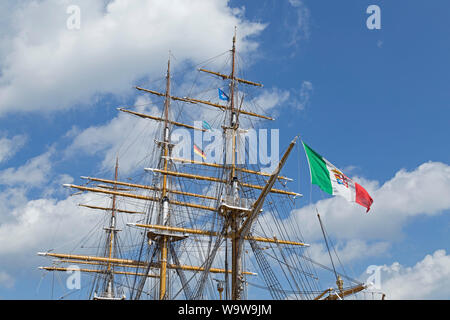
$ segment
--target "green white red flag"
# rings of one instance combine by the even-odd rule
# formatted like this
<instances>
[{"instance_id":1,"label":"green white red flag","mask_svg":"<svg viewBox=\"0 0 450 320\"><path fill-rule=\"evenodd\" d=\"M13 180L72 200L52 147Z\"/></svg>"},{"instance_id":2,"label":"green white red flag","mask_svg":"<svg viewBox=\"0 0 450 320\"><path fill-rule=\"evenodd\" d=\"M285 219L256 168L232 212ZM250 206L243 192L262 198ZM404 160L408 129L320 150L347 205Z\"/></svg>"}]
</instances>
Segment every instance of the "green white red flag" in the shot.
<instances>
[{"instance_id":1,"label":"green white red flag","mask_svg":"<svg viewBox=\"0 0 450 320\"><path fill-rule=\"evenodd\" d=\"M373 202L373 200L367 191L360 185L349 178L337 168L327 160L313 150L302 141L307 156L310 169L311 179L311 183L318 185L320 189L332 195L339 195L351 202L355 202L366 208L368 213Z\"/></svg>"}]
</instances>

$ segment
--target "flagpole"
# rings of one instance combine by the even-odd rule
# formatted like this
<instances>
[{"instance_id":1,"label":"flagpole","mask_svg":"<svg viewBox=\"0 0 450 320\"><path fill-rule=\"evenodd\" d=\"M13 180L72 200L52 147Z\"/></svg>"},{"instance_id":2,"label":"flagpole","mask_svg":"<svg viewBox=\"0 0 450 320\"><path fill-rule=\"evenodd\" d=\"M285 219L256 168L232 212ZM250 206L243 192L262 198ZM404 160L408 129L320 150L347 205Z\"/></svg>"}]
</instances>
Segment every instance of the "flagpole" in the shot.
<instances>
[{"instance_id":1,"label":"flagpole","mask_svg":"<svg viewBox=\"0 0 450 320\"><path fill-rule=\"evenodd\" d=\"M317 207L316 208L317 215L320 225L324 238L324 239L327 249L332 265L335 276L336 277L336 281L339 282L340 278L339 278L335 268L334 262L332 258L328 243L325 232L324 227L319 214Z\"/></svg>"}]
</instances>

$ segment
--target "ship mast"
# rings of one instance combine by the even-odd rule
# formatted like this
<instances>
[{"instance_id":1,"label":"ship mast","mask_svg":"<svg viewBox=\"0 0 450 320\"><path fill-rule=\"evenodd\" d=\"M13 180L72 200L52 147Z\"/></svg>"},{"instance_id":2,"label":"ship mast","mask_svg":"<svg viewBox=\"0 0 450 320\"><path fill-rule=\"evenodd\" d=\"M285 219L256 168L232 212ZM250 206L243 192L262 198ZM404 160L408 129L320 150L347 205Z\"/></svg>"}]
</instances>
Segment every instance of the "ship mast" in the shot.
<instances>
[{"instance_id":1,"label":"ship mast","mask_svg":"<svg viewBox=\"0 0 450 320\"><path fill-rule=\"evenodd\" d=\"M162 157L164 172L168 170L169 143L169 128L168 124L169 118L170 96L170 56L169 56L167 68L166 87L164 109L164 133L162 146L163 150ZM161 300L165 299L166 293L167 271L167 261L168 243L169 237L163 234L162 234L159 241L161 250L160 259L160 286L159 299ZM167 225L169 218L169 200L167 196L167 175L163 173L163 179L161 191L161 214L158 223L160 225Z\"/></svg>"},{"instance_id":2,"label":"ship mast","mask_svg":"<svg viewBox=\"0 0 450 320\"><path fill-rule=\"evenodd\" d=\"M228 194L235 204L237 203L239 198L238 189L238 179L236 175L236 144L237 132L239 125L235 110L235 77L236 39L236 30L235 30L232 47L232 65L230 87L230 129L232 130L231 143L232 147L231 162L231 170L229 178L229 185L231 185L231 194ZM242 288L242 276L241 272L242 262L242 257L241 255L242 247L238 238L238 232L241 221L240 215L243 213L241 211L232 209L227 212L228 217L227 218L231 220L231 228L232 236L231 240L232 246L232 275L231 279L232 285L232 300L240 300ZM229 138L226 133L226 138ZM229 159L228 154L226 159Z\"/></svg>"},{"instance_id":3,"label":"ship mast","mask_svg":"<svg viewBox=\"0 0 450 320\"><path fill-rule=\"evenodd\" d=\"M107 231L109 238L108 258L111 259L113 258L113 251L115 243L115 233L117 232L116 227L116 195L112 195L112 201L111 216L109 229ZM108 298L114 297L114 291L113 287L114 279L114 273L111 272L112 265L111 262L108 262L107 267L108 280L107 281L107 287L105 291ZM116 158L115 173L114 180L117 181L118 177L118 158ZM117 192L117 184L114 184L113 189Z\"/></svg>"},{"instance_id":4,"label":"ship mast","mask_svg":"<svg viewBox=\"0 0 450 320\"><path fill-rule=\"evenodd\" d=\"M210 273L225 273L226 294L224 298L229 300L228 289L228 275L231 274L231 299L236 300L242 299L244 276L256 274L243 270L243 245L245 241L271 243L279 245L309 246L305 243L280 239L254 236L249 231L262 210L265 198L270 193L297 197L299 193L273 188L277 180L292 180L278 175L293 147L296 139L292 141L275 170L272 174L246 169L237 165L238 154L239 114L258 118L272 120L272 118L245 110L236 105L238 83L260 87L262 84L236 77L236 29L233 37L231 74L227 75L203 69L198 70L229 80L229 103L225 105L189 97L177 97L171 95L170 56L167 63L166 88L164 93L138 87L136 89L164 98L163 118L121 108L117 110L164 124L162 141L156 141L161 151L157 168L143 168L156 174L162 178L154 185L147 185L117 181L117 160L114 180L88 177L81 177L91 182L100 182L112 185L112 187L104 186L98 188L69 184L64 186L74 189L108 195L112 195L113 203L110 220L108 254L103 257L46 252L39 255L57 258L60 263L76 263L106 266L106 269L82 269L81 272L105 273L109 275L110 291L105 291L112 293L113 274L118 274L142 277L135 298L139 299L146 280L154 277L159 283L159 293L154 297L162 300L170 298L168 287L168 270L175 270L178 274L187 299L201 299ZM202 129L170 119L170 100L180 101L190 105L205 104L229 113L229 119L224 119L225 164L219 164L171 157L173 145L170 141L170 129L172 125L195 130L206 131ZM157 261L149 260L134 260L115 257L114 246L116 239L116 213L120 212L133 214L138 212L116 209L116 196L150 202L158 204L158 215L155 224L127 223L127 225L151 230L147 234L154 252ZM187 239L190 235L199 236L216 237L216 242L201 266L182 265L171 242ZM171 216L172 210L180 210L180 207L189 210L218 213L222 218L223 223L218 230L207 230L174 226ZM190 179L212 184L222 184L225 188L224 194L201 194L179 190L171 178ZM179 172L173 162L189 163L197 165L223 169L223 176L206 176L184 172ZM212 267L215 256L223 240L231 242L231 271L225 263L225 269ZM265 185L250 184L238 178L240 172L268 178ZM189 285L182 271L201 272L194 294L190 291ZM240 198L240 188L260 191L258 199L252 204ZM118 186L144 191L154 191L153 196L124 192ZM190 197L214 201L215 205L199 203L192 200L183 200ZM42 267L49 271L67 271L68 267ZM114 267L134 269L130 271L117 271ZM85 206L94 209L107 209L96 206ZM170 255L172 263L167 263ZM145 269L144 273L138 269Z\"/></svg>"}]
</instances>

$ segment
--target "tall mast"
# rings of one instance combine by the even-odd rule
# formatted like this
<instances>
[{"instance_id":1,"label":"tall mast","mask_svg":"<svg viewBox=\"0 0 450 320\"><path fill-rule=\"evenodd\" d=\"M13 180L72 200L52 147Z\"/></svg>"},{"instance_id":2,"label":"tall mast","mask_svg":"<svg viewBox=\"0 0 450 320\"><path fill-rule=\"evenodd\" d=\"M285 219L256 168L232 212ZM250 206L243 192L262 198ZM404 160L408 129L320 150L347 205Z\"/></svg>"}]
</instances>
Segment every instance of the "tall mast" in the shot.
<instances>
[{"instance_id":1,"label":"tall mast","mask_svg":"<svg viewBox=\"0 0 450 320\"><path fill-rule=\"evenodd\" d=\"M109 231L109 250L108 255L109 259L113 259L113 254L115 238L116 226L116 195L112 195L112 202L111 215ZM108 297L112 297L114 295L113 288L114 273L111 272L111 263L108 263L107 269L107 273L109 276L106 293L107 292ZM118 159L116 156L115 172L114 181L117 181L118 177ZM114 191L117 191L117 184L113 185Z\"/></svg>"},{"instance_id":2,"label":"tall mast","mask_svg":"<svg viewBox=\"0 0 450 320\"><path fill-rule=\"evenodd\" d=\"M149 120L164 123L162 135L157 143L161 152L157 168L143 168L159 175L158 185L145 185L121 181L117 181L118 163L116 159L115 180L89 177L81 177L90 181L110 184L111 188L106 185L91 187L68 184L64 186L84 191L112 195L113 201L110 226L106 228L108 233L105 256L100 257L49 253L38 253L42 255L56 257L60 263L80 263L101 266L97 269L83 269L81 272L106 273L110 286L105 288L104 292L114 296L112 288L114 274L142 276L136 287L138 293L132 298L139 299L147 278L155 278L159 283L159 291L154 298L169 299L169 280L168 269L176 270L183 288L186 298L201 299L210 273L224 273L226 285L224 299L242 300L244 276L255 274L242 269L243 245L244 241L273 243L286 245L307 246L306 244L282 239L258 237L253 236L250 231L252 225L260 213L266 196L271 193L289 196L302 196L298 193L273 188L277 179L292 180L278 175L296 141L294 139L275 171L271 174L246 169L238 165L238 153L239 115L243 115L271 120L272 118L242 109L236 103L238 95L237 84L254 85L262 88L262 84L236 77L236 31L235 29L232 46L232 67L229 75L203 69L199 70L229 81L229 101L225 104L216 103L195 98L171 96L170 57L167 64L166 87L165 92L157 92L152 90L136 87L137 89L165 98L163 115L159 117L120 108L118 110ZM174 121L169 118L171 99L192 105L203 104L228 112L223 124L226 146L226 164L219 164L172 157L172 145L170 141L170 129L172 125L195 130L206 131L205 129ZM128 223L127 225L151 230L145 235L156 245L153 258L147 261L135 260L117 258L115 253L116 231L116 215L121 213L137 214L142 212L116 209L116 196L159 203L155 224ZM196 236L215 237L216 241L205 262L198 266L182 265L171 242L188 239L189 235ZM224 218L224 224L219 230L205 230L175 226L171 217L172 210L180 210L179 207L202 212L216 212ZM218 195L182 191L171 183L172 179L187 179L224 184L224 194ZM179 171L172 165L173 161L223 169L223 176L206 176ZM224 269L213 268L212 264L224 237L231 242L231 266L229 270L227 259ZM245 199L240 199L240 188L247 189L261 190L260 197L250 206ZM269 178L265 186L238 180L242 172L258 176L265 176ZM183 272L203 272L193 294ZM133 188L156 191L156 195L152 196L133 193ZM66 271L69 267L42 267L50 271ZM193 200L192 198L213 200L218 206ZM95 209L110 211L112 209L96 206L86 206ZM129 272L114 267L133 268ZM169 255L173 258L170 264L168 260Z\"/></svg>"},{"instance_id":3,"label":"tall mast","mask_svg":"<svg viewBox=\"0 0 450 320\"><path fill-rule=\"evenodd\" d=\"M106 252L105 256L107 260L105 273L106 277L104 284L103 291L100 296L94 295L94 300L104 300L102 299L110 300L121 299L115 297L114 282L114 275L116 272L113 268L114 264L112 262L114 259L115 254L114 250L116 246L116 234L119 230L116 229L116 194L112 194L112 204L111 208L102 208L110 211L111 215L110 219L110 223L108 227L104 228L106 232L107 236L106 243ZM115 172L112 190L117 193L118 168L118 159L116 156ZM87 272L91 272L93 270L87 270Z\"/></svg>"},{"instance_id":4,"label":"tall mast","mask_svg":"<svg viewBox=\"0 0 450 320\"><path fill-rule=\"evenodd\" d=\"M241 254L242 250L242 241L240 241L238 232L241 222L241 211L232 209L228 211L227 218L230 219L231 234L232 234L231 240L232 250L231 249L232 261L231 288L231 298L234 300L241 300L242 282L242 258ZM232 63L230 89L230 127L232 136L231 147L231 169L229 179L229 184L231 188L229 196L235 205L238 201L238 179L236 175L236 146L237 130L239 126L238 120L235 109L235 82L236 36L236 28L235 30L232 47Z\"/></svg>"},{"instance_id":5,"label":"tall mast","mask_svg":"<svg viewBox=\"0 0 450 320\"><path fill-rule=\"evenodd\" d=\"M111 218L110 227L113 231L116 225L115 219L116 221L116 195L113 195L112 198ZM112 258L113 254L114 240L114 233L112 232L110 233L109 252L109 258ZM118 159L116 156L115 172L114 181L118 181ZM117 184L114 184L113 189L115 191L117 191ZM112 264L108 264L108 272L110 271L111 265Z\"/></svg>"},{"instance_id":6,"label":"tall mast","mask_svg":"<svg viewBox=\"0 0 450 320\"><path fill-rule=\"evenodd\" d=\"M232 157L231 161L232 161L230 180L232 182L235 177L235 163L236 153L235 155L236 147L236 131L238 126L236 114L234 109L235 81L235 58L236 50L235 46L236 38L236 29L233 37L232 52L232 69L231 73L230 92L230 127L233 131L232 132Z\"/></svg>"},{"instance_id":7,"label":"tall mast","mask_svg":"<svg viewBox=\"0 0 450 320\"><path fill-rule=\"evenodd\" d=\"M164 126L163 149L163 163L164 171L168 171L169 142L169 118L170 96L170 56L169 56L167 69L165 98L164 111ZM165 299L166 293L167 271L168 242L168 237L163 234L160 238L160 246L161 250L160 261L161 266L160 271L160 286L159 299L161 300ZM167 174L163 174L163 181L161 193L161 203L162 211L158 223L162 225L167 225L168 223L169 200L167 196Z\"/></svg>"}]
</instances>

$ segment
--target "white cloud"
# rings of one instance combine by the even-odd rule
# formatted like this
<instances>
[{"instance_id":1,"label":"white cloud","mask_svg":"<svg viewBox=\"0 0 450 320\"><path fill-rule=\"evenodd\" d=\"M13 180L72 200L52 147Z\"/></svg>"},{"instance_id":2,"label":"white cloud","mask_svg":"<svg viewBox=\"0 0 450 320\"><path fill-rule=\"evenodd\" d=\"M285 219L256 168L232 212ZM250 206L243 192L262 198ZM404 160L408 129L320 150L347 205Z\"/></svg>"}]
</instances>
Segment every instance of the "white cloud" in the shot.
<instances>
[{"instance_id":1,"label":"white cloud","mask_svg":"<svg viewBox=\"0 0 450 320\"><path fill-rule=\"evenodd\" d=\"M427 162L412 171L401 170L391 179L380 186L378 182L355 177L353 179L358 182L367 190L374 200L371 210L366 215L364 208L355 203L350 203L340 197L334 197L319 201L315 204L306 206L291 213L290 219L296 219L298 224L302 225L305 232L305 238L311 242L319 238L321 233L317 220L315 209L317 208L330 234L336 239L391 240L402 238L402 230L408 219L420 215L438 215L450 209L450 166L439 162Z\"/></svg>"},{"instance_id":2,"label":"white cloud","mask_svg":"<svg viewBox=\"0 0 450 320\"><path fill-rule=\"evenodd\" d=\"M348 263L374 257L380 257L388 252L393 242L401 239L404 227L415 217L421 215L430 215L447 214L450 207L450 166L437 162L428 162L409 172L402 169L391 179L380 186L378 182L356 177L352 178L366 188L374 200L370 213L365 213L365 208L339 197L332 197L292 211L282 222L286 229L281 231L278 227L280 222L278 216L274 217L270 210L262 213L254 230L255 234L266 236L276 235L279 239L287 239L309 243L311 247L307 249L312 259L326 265L330 265L328 254L323 242L323 236L317 217L316 207L319 212L329 238L334 242L334 247L344 266ZM264 225L265 232L260 228Z\"/></svg>"},{"instance_id":3,"label":"white cloud","mask_svg":"<svg viewBox=\"0 0 450 320\"><path fill-rule=\"evenodd\" d=\"M295 20L293 24L290 20L285 22L286 28L290 33L290 40L288 44L289 46L298 47L300 40L309 39L310 35L310 22L311 16L310 11L301 0L289 0L290 5L294 8L292 11L295 15Z\"/></svg>"},{"instance_id":4,"label":"white cloud","mask_svg":"<svg viewBox=\"0 0 450 320\"><path fill-rule=\"evenodd\" d=\"M309 105L313 91L313 84L309 81L303 81L301 85L300 89L283 90L275 87L267 89L263 89L262 93L261 93L250 101L248 103L253 111L262 114L276 117L279 112L279 109L288 107L292 107L299 110L304 110Z\"/></svg>"},{"instance_id":5,"label":"white cloud","mask_svg":"<svg viewBox=\"0 0 450 320\"><path fill-rule=\"evenodd\" d=\"M70 184L74 182L74 178L71 176L67 174L59 174L48 182L45 188L43 188L41 196L43 198L49 198L56 197L59 195L66 195L67 192L62 187L63 184Z\"/></svg>"},{"instance_id":6,"label":"white cloud","mask_svg":"<svg viewBox=\"0 0 450 320\"><path fill-rule=\"evenodd\" d=\"M58 201L54 199L40 199L28 201L22 206L12 211L9 221L0 225L0 238L3 244L0 248L0 256L11 254L22 256L26 254L30 254L30 248L36 250L33 255L39 250L51 249L50 245L54 246L53 240L57 239L56 246L69 241L80 238L80 231L83 230L87 231L91 229L90 223L94 221L96 217L95 213L91 214L81 208L77 208L78 201L87 200L86 196L83 197L70 197L64 200ZM14 239L14 241L7 240Z\"/></svg>"},{"instance_id":7,"label":"white cloud","mask_svg":"<svg viewBox=\"0 0 450 320\"><path fill-rule=\"evenodd\" d=\"M446 300L450 298L450 255L446 254L445 250L438 250L430 255L426 255L424 259L418 262L413 267L406 267L396 262L389 266L385 265L381 267L380 281L381 291L383 291L388 299L444 299Z\"/></svg>"},{"instance_id":8,"label":"white cloud","mask_svg":"<svg viewBox=\"0 0 450 320\"><path fill-rule=\"evenodd\" d=\"M6 137L0 138L0 163L1 163L8 160L14 156L24 145L27 139L25 135L17 135L9 139Z\"/></svg>"},{"instance_id":9,"label":"white cloud","mask_svg":"<svg viewBox=\"0 0 450 320\"><path fill-rule=\"evenodd\" d=\"M149 75L153 78L160 78L169 49L176 55L175 67L188 61L199 62L225 51L229 50L234 27L237 26L238 46L241 53L252 51L258 46L248 38L257 34L264 28L263 24L246 22L243 17L243 9L230 8L226 0L194 0L189 2L180 0L167 1L163 0L112 0L104 8L104 1L81 0L69 1L43 0L23 2L15 7L10 0L7 4L15 9L7 14L15 19L5 19L5 31L0 35L6 46L0 46L0 113L35 110L43 111L67 108L77 103L87 103L94 95L111 93L117 95L130 94L133 81ZM77 4L81 10L81 30L68 30L65 23L69 16L66 12L67 5Z\"/></svg>"},{"instance_id":10,"label":"white cloud","mask_svg":"<svg viewBox=\"0 0 450 320\"><path fill-rule=\"evenodd\" d=\"M118 111L117 116L107 123L102 125L90 127L83 130L73 128L65 135L73 138L73 142L66 151L66 157L72 157L79 151L94 155L99 155L103 158L100 169L112 170L117 155L119 159L120 172L127 174L138 168L143 168L155 154L150 152L154 146L154 139L162 139L157 134L162 132L161 124L153 120L144 119ZM281 106L289 100L289 91L273 88L264 91L248 103L249 109L258 113L274 115L271 111L275 108ZM205 108L189 105L184 108L184 118L175 120L194 126L194 121L205 118L215 129L221 125L224 114L216 109ZM157 117L162 117L161 110L152 103L148 95L138 97L133 110ZM248 127L252 119L241 117L240 122L243 127ZM171 119L178 113L176 104L172 108ZM191 136L192 142L195 137ZM179 126L172 129L179 129Z\"/></svg>"},{"instance_id":11,"label":"white cloud","mask_svg":"<svg viewBox=\"0 0 450 320\"><path fill-rule=\"evenodd\" d=\"M349 165L347 166L342 168L343 173L344 172L348 175L349 175L360 169L358 166L353 165Z\"/></svg>"},{"instance_id":12,"label":"white cloud","mask_svg":"<svg viewBox=\"0 0 450 320\"><path fill-rule=\"evenodd\" d=\"M257 96L247 103L250 107L250 110L259 114L274 117L276 117L279 112L275 108L281 107L289 101L291 95L289 91L276 88L272 88L268 89L265 89Z\"/></svg>"},{"instance_id":13,"label":"white cloud","mask_svg":"<svg viewBox=\"0 0 450 320\"><path fill-rule=\"evenodd\" d=\"M22 271L39 273L37 267L41 265L51 265L51 260L37 256L37 252L44 252L49 250L62 253L95 254L92 248L96 248L104 232L102 228L109 223L108 217L98 210L93 210L77 206L81 203L107 207L111 205L110 197L88 193L84 193L66 197L60 201L54 198L45 198L30 200L23 196L21 203L7 211L2 211L2 219L0 223L0 259L2 263L2 270L0 270L0 286L4 280L3 285L13 285ZM117 222L126 234L124 221L132 222L143 217L126 216L119 216ZM120 208L142 211L138 203L128 203L120 201L115 204ZM68 176L57 177L58 181L68 179ZM2 279L2 271L6 272ZM4 194L0 193L0 200ZM85 249L80 245L85 244Z\"/></svg>"},{"instance_id":14,"label":"white cloud","mask_svg":"<svg viewBox=\"0 0 450 320\"><path fill-rule=\"evenodd\" d=\"M371 243L358 239L353 239L346 241L342 241L334 245L333 250L331 247L333 261L339 268L337 256L340 262L345 266L347 264L373 257L381 256L382 254L386 253L390 246L389 242L380 241ZM331 265L328 251L325 244L322 242L320 243L313 243L309 249L309 256L315 261L325 265Z\"/></svg>"},{"instance_id":15,"label":"white cloud","mask_svg":"<svg viewBox=\"0 0 450 320\"><path fill-rule=\"evenodd\" d=\"M51 165L50 158L54 151L50 150L29 160L23 165L17 168L10 168L0 171L0 184L7 185L11 186L21 184L27 187L36 186L40 185L45 182L51 170Z\"/></svg>"},{"instance_id":16,"label":"white cloud","mask_svg":"<svg viewBox=\"0 0 450 320\"><path fill-rule=\"evenodd\" d=\"M17 187L11 187L7 188L0 193L0 211L2 222L7 222L10 217L9 213L27 203L28 199L27 198L27 189L21 185Z\"/></svg>"},{"instance_id":17,"label":"white cloud","mask_svg":"<svg viewBox=\"0 0 450 320\"><path fill-rule=\"evenodd\" d=\"M300 110L303 110L309 105L313 91L313 86L311 82L309 81L303 81L300 88L298 92L294 91L295 92L293 100L291 104L296 108Z\"/></svg>"},{"instance_id":18,"label":"white cloud","mask_svg":"<svg viewBox=\"0 0 450 320\"><path fill-rule=\"evenodd\" d=\"M79 150L91 155L98 154L102 155L103 159L101 165L101 169L112 170L117 155L119 158L120 173L128 173L136 169L139 163L149 156L150 149L154 144L159 123L153 120L145 119L126 113L118 111L117 116L107 123L103 125L90 127L75 134L73 142L66 151L66 156L74 156ZM132 110L157 117L161 117L161 111L151 104L150 100L147 97L141 96L137 99L135 106L139 106ZM143 169L143 162L141 166Z\"/></svg>"},{"instance_id":19,"label":"white cloud","mask_svg":"<svg viewBox=\"0 0 450 320\"><path fill-rule=\"evenodd\" d=\"M80 208L76 206L77 202L88 197L80 196L58 201L54 199L41 199L29 201L9 212L9 216L0 223L0 258L2 262L2 268L7 274L4 285L12 287L16 283L20 281L20 277L26 272L28 276L39 276L38 266L51 265L51 260L37 256L37 252L53 249L56 251L69 253L86 235L94 226L98 226L99 215Z\"/></svg>"}]
</instances>

